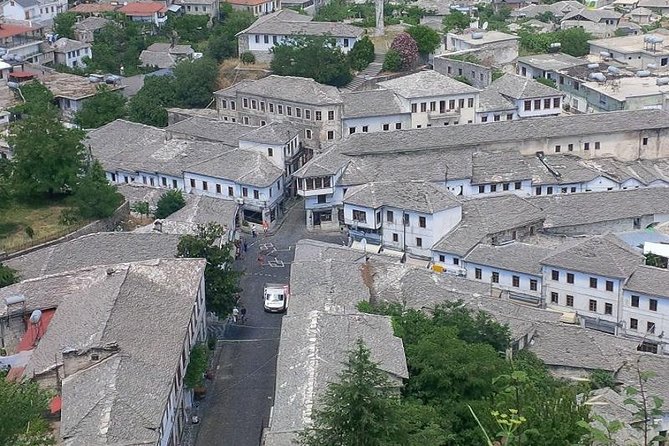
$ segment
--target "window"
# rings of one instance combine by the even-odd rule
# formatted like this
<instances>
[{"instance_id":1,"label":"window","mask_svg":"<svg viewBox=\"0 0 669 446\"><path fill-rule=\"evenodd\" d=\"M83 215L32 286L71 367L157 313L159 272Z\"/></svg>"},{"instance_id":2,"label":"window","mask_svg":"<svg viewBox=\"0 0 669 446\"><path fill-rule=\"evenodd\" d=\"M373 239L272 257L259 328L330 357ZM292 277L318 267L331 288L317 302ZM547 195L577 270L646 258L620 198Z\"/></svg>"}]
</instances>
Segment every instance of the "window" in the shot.
<instances>
[{"instance_id":1,"label":"window","mask_svg":"<svg viewBox=\"0 0 669 446\"><path fill-rule=\"evenodd\" d=\"M308 139L312 139L312 131L310 129L306 129L305 132L305 137Z\"/></svg>"},{"instance_id":2,"label":"window","mask_svg":"<svg viewBox=\"0 0 669 446\"><path fill-rule=\"evenodd\" d=\"M488 121L488 117L487 116L483 116L481 119L481 122L484 123Z\"/></svg>"},{"instance_id":3,"label":"window","mask_svg":"<svg viewBox=\"0 0 669 446\"><path fill-rule=\"evenodd\" d=\"M509 189L509 183L504 183L503 185L503 189L504 191L508 191Z\"/></svg>"},{"instance_id":4,"label":"window","mask_svg":"<svg viewBox=\"0 0 669 446\"><path fill-rule=\"evenodd\" d=\"M382 127L384 131L388 131L389 129L389 124L383 124L383 127Z\"/></svg>"},{"instance_id":5,"label":"window","mask_svg":"<svg viewBox=\"0 0 669 446\"><path fill-rule=\"evenodd\" d=\"M328 197L324 194L320 194L322 195L318 195L317 200L318 204L322 204L326 203L326 197Z\"/></svg>"},{"instance_id":6,"label":"window","mask_svg":"<svg viewBox=\"0 0 669 446\"><path fill-rule=\"evenodd\" d=\"M269 111L270 113L274 113L274 104L272 103L267 104L269 105Z\"/></svg>"},{"instance_id":7,"label":"window","mask_svg":"<svg viewBox=\"0 0 669 446\"><path fill-rule=\"evenodd\" d=\"M333 140L334 138L334 131L331 131L331 130L327 132L327 139L329 140Z\"/></svg>"},{"instance_id":8,"label":"window","mask_svg":"<svg viewBox=\"0 0 669 446\"><path fill-rule=\"evenodd\" d=\"M449 110L454 110L456 107L455 103L456 104L455 100L449 100Z\"/></svg>"},{"instance_id":9,"label":"window","mask_svg":"<svg viewBox=\"0 0 669 446\"><path fill-rule=\"evenodd\" d=\"M420 102L420 111L422 112L426 112L427 110L427 104L426 102L422 102L421 104Z\"/></svg>"},{"instance_id":10,"label":"window","mask_svg":"<svg viewBox=\"0 0 669 446\"><path fill-rule=\"evenodd\" d=\"M560 98L553 98L553 108L559 108L560 106Z\"/></svg>"},{"instance_id":11,"label":"window","mask_svg":"<svg viewBox=\"0 0 669 446\"><path fill-rule=\"evenodd\" d=\"M443 263L444 261L445 263L445 256L443 255L439 255L439 261Z\"/></svg>"},{"instance_id":12,"label":"window","mask_svg":"<svg viewBox=\"0 0 669 446\"><path fill-rule=\"evenodd\" d=\"M642 140L642 144L645 146L648 145L648 137L644 137Z\"/></svg>"},{"instance_id":13,"label":"window","mask_svg":"<svg viewBox=\"0 0 669 446\"><path fill-rule=\"evenodd\" d=\"M651 322L647 322L647 333L654 334L655 332L655 323Z\"/></svg>"},{"instance_id":14,"label":"window","mask_svg":"<svg viewBox=\"0 0 669 446\"><path fill-rule=\"evenodd\" d=\"M657 305L658 301L655 299L649 299L649 310L652 311L657 311Z\"/></svg>"},{"instance_id":15,"label":"window","mask_svg":"<svg viewBox=\"0 0 669 446\"><path fill-rule=\"evenodd\" d=\"M573 151L574 145L572 144L568 144L568 151L571 151L569 152Z\"/></svg>"},{"instance_id":16,"label":"window","mask_svg":"<svg viewBox=\"0 0 669 446\"><path fill-rule=\"evenodd\" d=\"M485 185L479 185L478 188L478 192L481 193L485 193Z\"/></svg>"},{"instance_id":17,"label":"window","mask_svg":"<svg viewBox=\"0 0 669 446\"><path fill-rule=\"evenodd\" d=\"M253 190L253 198L257 200L259 199L259 191L257 190Z\"/></svg>"},{"instance_id":18,"label":"window","mask_svg":"<svg viewBox=\"0 0 669 446\"><path fill-rule=\"evenodd\" d=\"M576 191L576 187L571 187L570 191L573 193L577 192Z\"/></svg>"},{"instance_id":19,"label":"window","mask_svg":"<svg viewBox=\"0 0 669 446\"><path fill-rule=\"evenodd\" d=\"M608 315L612 315L613 311L613 305L610 303L605 303L605 307L604 314Z\"/></svg>"},{"instance_id":20,"label":"window","mask_svg":"<svg viewBox=\"0 0 669 446\"><path fill-rule=\"evenodd\" d=\"M422 216L419 216L419 227L422 228L426 228L426 217Z\"/></svg>"},{"instance_id":21,"label":"window","mask_svg":"<svg viewBox=\"0 0 669 446\"><path fill-rule=\"evenodd\" d=\"M468 98L468 107L470 108L474 107L474 98Z\"/></svg>"},{"instance_id":22,"label":"window","mask_svg":"<svg viewBox=\"0 0 669 446\"><path fill-rule=\"evenodd\" d=\"M630 318L630 322L629 327L630 329L637 330L638 328L638 319L632 318Z\"/></svg>"},{"instance_id":23,"label":"window","mask_svg":"<svg viewBox=\"0 0 669 446\"><path fill-rule=\"evenodd\" d=\"M401 130L402 126L402 124L401 123L397 123L396 122L395 127L397 130Z\"/></svg>"},{"instance_id":24,"label":"window","mask_svg":"<svg viewBox=\"0 0 669 446\"><path fill-rule=\"evenodd\" d=\"M225 109L227 108L227 102L226 100L222 100L221 103L222 108Z\"/></svg>"},{"instance_id":25,"label":"window","mask_svg":"<svg viewBox=\"0 0 669 446\"><path fill-rule=\"evenodd\" d=\"M403 216L403 222L405 226L410 226L410 215L406 213L404 213Z\"/></svg>"},{"instance_id":26,"label":"window","mask_svg":"<svg viewBox=\"0 0 669 446\"><path fill-rule=\"evenodd\" d=\"M268 35L264 35L264 43L267 44L269 43L269 37Z\"/></svg>"},{"instance_id":27,"label":"window","mask_svg":"<svg viewBox=\"0 0 669 446\"><path fill-rule=\"evenodd\" d=\"M542 190L541 186L539 186L535 188L535 193L536 195L540 195L542 194Z\"/></svg>"},{"instance_id":28,"label":"window","mask_svg":"<svg viewBox=\"0 0 669 446\"><path fill-rule=\"evenodd\" d=\"M248 108L248 100L247 98L243 98L243 106L244 108Z\"/></svg>"},{"instance_id":29,"label":"window","mask_svg":"<svg viewBox=\"0 0 669 446\"><path fill-rule=\"evenodd\" d=\"M322 112L320 111L316 111L315 114L315 118L317 121L321 121L322 119Z\"/></svg>"},{"instance_id":30,"label":"window","mask_svg":"<svg viewBox=\"0 0 669 446\"><path fill-rule=\"evenodd\" d=\"M546 190L547 195L552 195L553 193L553 188L552 186L548 186Z\"/></svg>"},{"instance_id":31,"label":"window","mask_svg":"<svg viewBox=\"0 0 669 446\"><path fill-rule=\"evenodd\" d=\"M252 100L251 103L251 108L253 109L257 109L257 102L256 100Z\"/></svg>"},{"instance_id":32,"label":"window","mask_svg":"<svg viewBox=\"0 0 669 446\"><path fill-rule=\"evenodd\" d=\"M559 294L556 292L551 292L551 303L553 303L558 304L559 300Z\"/></svg>"},{"instance_id":33,"label":"window","mask_svg":"<svg viewBox=\"0 0 669 446\"><path fill-rule=\"evenodd\" d=\"M506 115L506 120L513 120L513 113L510 113Z\"/></svg>"},{"instance_id":34,"label":"window","mask_svg":"<svg viewBox=\"0 0 669 446\"><path fill-rule=\"evenodd\" d=\"M512 276L512 286L517 287L521 286L520 285L520 278L521 277L513 275L515 276Z\"/></svg>"},{"instance_id":35,"label":"window","mask_svg":"<svg viewBox=\"0 0 669 446\"><path fill-rule=\"evenodd\" d=\"M496 122L500 121L500 115L496 115L498 114L494 115L493 121Z\"/></svg>"},{"instance_id":36,"label":"window","mask_svg":"<svg viewBox=\"0 0 669 446\"><path fill-rule=\"evenodd\" d=\"M344 38L343 41L343 46L345 47L349 47L349 40L348 38Z\"/></svg>"},{"instance_id":37,"label":"window","mask_svg":"<svg viewBox=\"0 0 669 446\"><path fill-rule=\"evenodd\" d=\"M418 247L422 247L422 238L418 237L416 239L416 246Z\"/></svg>"},{"instance_id":38,"label":"window","mask_svg":"<svg viewBox=\"0 0 669 446\"><path fill-rule=\"evenodd\" d=\"M634 307L639 307L639 296L637 295L632 295L631 298L631 306Z\"/></svg>"},{"instance_id":39,"label":"window","mask_svg":"<svg viewBox=\"0 0 669 446\"><path fill-rule=\"evenodd\" d=\"M191 188L195 188L196 187L196 183L194 179L190 179L190 186Z\"/></svg>"},{"instance_id":40,"label":"window","mask_svg":"<svg viewBox=\"0 0 669 446\"><path fill-rule=\"evenodd\" d=\"M490 184L490 192L496 192L497 190L497 186L496 184L492 184L491 186Z\"/></svg>"},{"instance_id":41,"label":"window","mask_svg":"<svg viewBox=\"0 0 669 446\"><path fill-rule=\"evenodd\" d=\"M267 153L269 157L272 157L273 155L273 148L267 148Z\"/></svg>"},{"instance_id":42,"label":"window","mask_svg":"<svg viewBox=\"0 0 669 446\"><path fill-rule=\"evenodd\" d=\"M614 288L614 285L612 281L608 281L607 279L605 286L606 286L606 291L613 292Z\"/></svg>"},{"instance_id":43,"label":"window","mask_svg":"<svg viewBox=\"0 0 669 446\"><path fill-rule=\"evenodd\" d=\"M393 242L396 242L396 244L399 240L398 234L397 233L393 233L392 236ZM440 256L440 258L442 257L444 256Z\"/></svg>"},{"instance_id":44,"label":"window","mask_svg":"<svg viewBox=\"0 0 669 446\"><path fill-rule=\"evenodd\" d=\"M560 145L556 145L555 148L555 153L560 153L561 151L561 147Z\"/></svg>"},{"instance_id":45,"label":"window","mask_svg":"<svg viewBox=\"0 0 669 446\"><path fill-rule=\"evenodd\" d=\"M493 271L491 275L491 279L492 283L499 283L499 273L495 271Z\"/></svg>"},{"instance_id":46,"label":"window","mask_svg":"<svg viewBox=\"0 0 669 446\"><path fill-rule=\"evenodd\" d=\"M328 120L333 120L335 119L335 115L334 111L328 111Z\"/></svg>"},{"instance_id":47,"label":"window","mask_svg":"<svg viewBox=\"0 0 669 446\"><path fill-rule=\"evenodd\" d=\"M589 282L590 284L590 288L592 288L596 289L598 284L598 280L595 278L590 278Z\"/></svg>"},{"instance_id":48,"label":"window","mask_svg":"<svg viewBox=\"0 0 669 446\"><path fill-rule=\"evenodd\" d=\"M590 148L590 144L591 143L587 142L585 143L584 144L584 150L589 150Z\"/></svg>"},{"instance_id":49,"label":"window","mask_svg":"<svg viewBox=\"0 0 669 446\"><path fill-rule=\"evenodd\" d=\"M366 223L366 212L364 211L357 210L353 210L352 213L353 220L359 222Z\"/></svg>"},{"instance_id":50,"label":"window","mask_svg":"<svg viewBox=\"0 0 669 446\"><path fill-rule=\"evenodd\" d=\"M436 101L431 101L430 104L430 111L436 111Z\"/></svg>"},{"instance_id":51,"label":"window","mask_svg":"<svg viewBox=\"0 0 669 446\"><path fill-rule=\"evenodd\" d=\"M522 186L521 182L515 182L514 185L514 189L516 190L520 190Z\"/></svg>"},{"instance_id":52,"label":"window","mask_svg":"<svg viewBox=\"0 0 669 446\"><path fill-rule=\"evenodd\" d=\"M234 192L233 187L229 186L228 189L228 196L233 196L234 194Z\"/></svg>"},{"instance_id":53,"label":"window","mask_svg":"<svg viewBox=\"0 0 669 446\"><path fill-rule=\"evenodd\" d=\"M311 118L311 110L308 110L308 109L304 111L304 113L305 119L310 120Z\"/></svg>"},{"instance_id":54,"label":"window","mask_svg":"<svg viewBox=\"0 0 669 446\"><path fill-rule=\"evenodd\" d=\"M416 103L412 103L411 105L411 109L412 113L417 113L417 105Z\"/></svg>"},{"instance_id":55,"label":"window","mask_svg":"<svg viewBox=\"0 0 669 446\"><path fill-rule=\"evenodd\" d=\"M572 273L567 273L567 283L572 284L574 283L574 274Z\"/></svg>"},{"instance_id":56,"label":"window","mask_svg":"<svg viewBox=\"0 0 669 446\"><path fill-rule=\"evenodd\" d=\"M349 134L354 134L356 130L356 127L349 127Z\"/></svg>"},{"instance_id":57,"label":"window","mask_svg":"<svg viewBox=\"0 0 669 446\"><path fill-rule=\"evenodd\" d=\"M548 109L551 108L551 99L549 98L545 99L544 100L544 109Z\"/></svg>"},{"instance_id":58,"label":"window","mask_svg":"<svg viewBox=\"0 0 669 446\"><path fill-rule=\"evenodd\" d=\"M534 109L536 110L540 110L541 108L541 100L539 99L535 99L534 102Z\"/></svg>"},{"instance_id":59,"label":"window","mask_svg":"<svg viewBox=\"0 0 669 446\"><path fill-rule=\"evenodd\" d=\"M172 186L175 190L176 189L178 185L177 180L172 180Z\"/></svg>"},{"instance_id":60,"label":"window","mask_svg":"<svg viewBox=\"0 0 669 446\"><path fill-rule=\"evenodd\" d=\"M278 39L276 35L274 36L272 36L272 38L273 44L277 44L278 43Z\"/></svg>"},{"instance_id":61,"label":"window","mask_svg":"<svg viewBox=\"0 0 669 446\"><path fill-rule=\"evenodd\" d=\"M453 259L453 264L455 265L459 265L459 258L455 257Z\"/></svg>"},{"instance_id":62,"label":"window","mask_svg":"<svg viewBox=\"0 0 669 446\"><path fill-rule=\"evenodd\" d=\"M597 300L591 299L589 301L589 311L593 312L597 312Z\"/></svg>"},{"instance_id":63,"label":"window","mask_svg":"<svg viewBox=\"0 0 669 446\"><path fill-rule=\"evenodd\" d=\"M281 104L277 105L277 113L279 114L283 114L283 105L279 105Z\"/></svg>"},{"instance_id":64,"label":"window","mask_svg":"<svg viewBox=\"0 0 669 446\"><path fill-rule=\"evenodd\" d=\"M291 106L287 106L286 109L286 113L288 116L292 116L292 108Z\"/></svg>"},{"instance_id":65,"label":"window","mask_svg":"<svg viewBox=\"0 0 669 446\"><path fill-rule=\"evenodd\" d=\"M600 142L595 142L594 148L596 149L594 150L599 150L600 148Z\"/></svg>"},{"instance_id":66,"label":"window","mask_svg":"<svg viewBox=\"0 0 669 446\"><path fill-rule=\"evenodd\" d=\"M248 197L248 189L245 187L243 187L242 190L242 196L244 197Z\"/></svg>"},{"instance_id":67,"label":"window","mask_svg":"<svg viewBox=\"0 0 669 446\"><path fill-rule=\"evenodd\" d=\"M368 126L362 126L362 131L363 133L367 133L368 131Z\"/></svg>"},{"instance_id":68,"label":"window","mask_svg":"<svg viewBox=\"0 0 669 446\"><path fill-rule=\"evenodd\" d=\"M560 274L558 270L552 270L551 272L551 276L552 280L557 281L559 281L559 278Z\"/></svg>"},{"instance_id":69,"label":"window","mask_svg":"<svg viewBox=\"0 0 669 446\"><path fill-rule=\"evenodd\" d=\"M571 295L566 295L566 306L571 307L575 306L574 305L574 297Z\"/></svg>"},{"instance_id":70,"label":"window","mask_svg":"<svg viewBox=\"0 0 669 446\"><path fill-rule=\"evenodd\" d=\"M475 278L479 280L483 279L482 278L482 270L480 268L476 268L475 271Z\"/></svg>"},{"instance_id":71,"label":"window","mask_svg":"<svg viewBox=\"0 0 669 446\"><path fill-rule=\"evenodd\" d=\"M535 291L537 291L538 285L538 283L536 279L530 279L530 290Z\"/></svg>"}]
</instances>

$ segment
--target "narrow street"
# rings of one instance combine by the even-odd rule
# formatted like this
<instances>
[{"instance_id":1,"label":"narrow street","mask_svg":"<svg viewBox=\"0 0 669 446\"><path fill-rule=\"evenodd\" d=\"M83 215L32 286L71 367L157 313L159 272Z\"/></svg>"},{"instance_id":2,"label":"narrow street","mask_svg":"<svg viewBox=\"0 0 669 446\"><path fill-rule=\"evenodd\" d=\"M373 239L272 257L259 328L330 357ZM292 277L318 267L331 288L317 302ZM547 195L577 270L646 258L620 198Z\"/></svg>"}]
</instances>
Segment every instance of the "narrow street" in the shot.
<instances>
[{"instance_id":1,"label":"narrow street","mask_svg":"<svg viewBox=\"0 0 669 446\"><path fill-rule=\"evenodd\" d=\"M238 269L245 271L241 280L242 294L242 303L247 309L247 322L243 325L228 326L219 336L219 343L223 343L214 382L201 406L200 414L202 419L196 442L197 446L259 446L263 427L267 425L274 395L275 375L282 315L263 312L262 288L266 282L288 283L295 245L301 238L312 238L341 244L344 239L340 233L307 233L304 224L304 210L300 202L289 211L283 224L273 235L263 237L261 228L257 239L247 235L248 251L243 260L238 261ZM267 254L261 267L257 261L261 249Z\"/></svg>"}]
</instances>

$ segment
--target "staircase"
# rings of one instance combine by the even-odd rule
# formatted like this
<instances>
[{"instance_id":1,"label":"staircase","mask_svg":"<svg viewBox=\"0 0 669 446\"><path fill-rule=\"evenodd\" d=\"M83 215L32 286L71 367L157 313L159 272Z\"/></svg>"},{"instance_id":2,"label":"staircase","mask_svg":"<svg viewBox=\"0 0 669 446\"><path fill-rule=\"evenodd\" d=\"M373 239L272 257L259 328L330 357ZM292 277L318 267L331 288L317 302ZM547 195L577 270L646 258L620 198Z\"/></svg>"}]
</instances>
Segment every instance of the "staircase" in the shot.
<instances>
[{"instance_id":1,"label":"staircase","mask_svg":"<svg viewBox=\"0 0 669 446\"><path fill-rule=\"evenodd\" d=\"M383 60L385 56L384 54L375 53L374 61L369 64L364 70L357 74L349 84L342 88L342 90L347 91L355 91L363 85L365 81L378 75L382 71Z\"/></svg>"}]
</instances>

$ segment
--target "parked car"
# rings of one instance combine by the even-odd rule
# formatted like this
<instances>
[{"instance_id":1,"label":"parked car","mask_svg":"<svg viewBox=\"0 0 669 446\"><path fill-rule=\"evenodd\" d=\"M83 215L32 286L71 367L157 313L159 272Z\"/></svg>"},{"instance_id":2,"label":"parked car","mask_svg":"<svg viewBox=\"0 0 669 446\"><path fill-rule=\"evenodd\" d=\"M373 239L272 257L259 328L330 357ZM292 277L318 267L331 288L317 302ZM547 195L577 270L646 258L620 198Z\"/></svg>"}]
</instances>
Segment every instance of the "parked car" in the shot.
<instances>
[{"instance_id":1,"label":"parked car","mask_svg":"<svg viewBox=\"0 0 669 446\"><path fill-rule=\"evenodd\" d=\"M263 300L264 298L264 309L268 312L284 312L287 308L289 296L289 287L285 284L273 284L269 283L264 286Z\"/></svg>"}]
</instances>

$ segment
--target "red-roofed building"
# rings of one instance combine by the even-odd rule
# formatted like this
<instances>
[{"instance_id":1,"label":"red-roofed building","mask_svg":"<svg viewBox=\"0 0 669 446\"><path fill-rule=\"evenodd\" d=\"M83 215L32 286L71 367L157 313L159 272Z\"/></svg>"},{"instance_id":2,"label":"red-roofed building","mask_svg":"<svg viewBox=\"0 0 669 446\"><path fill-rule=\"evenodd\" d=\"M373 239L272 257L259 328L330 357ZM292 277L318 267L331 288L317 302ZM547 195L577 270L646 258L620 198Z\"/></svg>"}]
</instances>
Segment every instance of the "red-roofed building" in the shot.
<instances>
[{"instance_id":1,"label":"red-roofed building","mask_svg":"<svg viewBox=\"0 0 669 446\"><path fill-rule=\"evenodd\" d=\"M43 42L42 28L22 25L5 23L0 26L0 47L6 48L8 53L18 56L24 60L29 62L42 63L43 55L39 45Z\"/></svg>"},{"instance_id":2,"label":"red-roofed building","mask_svg":"<svg viewBox=\"0 0 669 446\"><path fill-rule=\"evenodd\" d=\"M147 23L152 23L160 27L167 19L166 13L168 9L164 2L151 1L149 2L141 2L129 3L118 9L118 11L131 18L133 21Z\"/></svg>"},{"instance_id":3,"label":"red-roofed building","mask_svg":"<svg viewBox=\"0 0 669 446\"><path fill-rule=\"evenodd\" d=\"M38 323L33 325L29 319L29 314L25 319L25 323L27 328L17 347L17 351L25 351L33 349L44 334L48 326L56 311L56 309L51 309L49 310L44 310Z\"/></svg>"}]
</instances>

